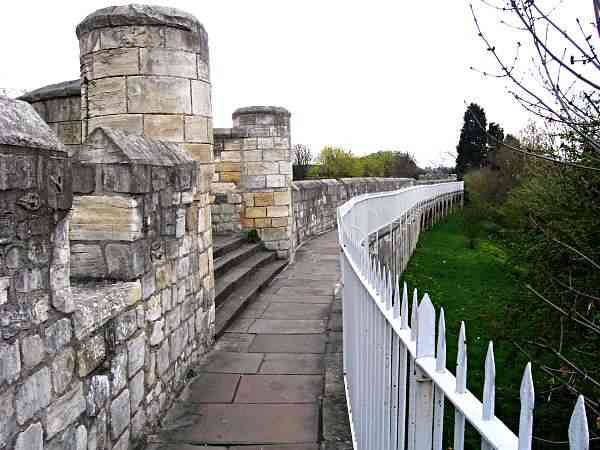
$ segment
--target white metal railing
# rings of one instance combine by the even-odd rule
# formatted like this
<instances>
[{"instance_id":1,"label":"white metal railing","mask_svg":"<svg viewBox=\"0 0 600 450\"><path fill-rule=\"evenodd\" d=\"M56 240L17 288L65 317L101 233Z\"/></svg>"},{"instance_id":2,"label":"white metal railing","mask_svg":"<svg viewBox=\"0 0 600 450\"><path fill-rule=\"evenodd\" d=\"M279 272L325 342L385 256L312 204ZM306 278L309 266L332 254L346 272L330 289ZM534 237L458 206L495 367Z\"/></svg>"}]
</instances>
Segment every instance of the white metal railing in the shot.
<instances>
[{"instance_id":1,"label":"white metal railing","mask_svg":"<svg viewBox=\"0 0 600 450\"><path fill-rule=\"evenodd\" d=\"M427 293L419 303L417 289L413 292L411 309L406 283L401 294L399 277L414 250L421 228L436 221L462 202L463 184L458 182L407 188L393 192L365 194L350 200L338 209L338 231L341 248L343 295L343 348L346 395L355 450L440 450L449 446L456 450L463 450L465 427L467 421L481 435L481 450L531 450L534 401L534 391L530 363L525 368L520 388L521 410L517 436L495 416L495 369L493 345L490 341L486 359L483 401L478 400L467 388L467 352L465 323L461 323L455 377L446 367L446 334L443 308L439 312L436 342L436 312ZM580 395L573 412L568 432L571 450L589 450L589 435L584 400ZM453 443L443 443L444 409L449 403L454 409ZM385 232L392 252L380 255L379 236Z\"/></svg>"}]
</instances>

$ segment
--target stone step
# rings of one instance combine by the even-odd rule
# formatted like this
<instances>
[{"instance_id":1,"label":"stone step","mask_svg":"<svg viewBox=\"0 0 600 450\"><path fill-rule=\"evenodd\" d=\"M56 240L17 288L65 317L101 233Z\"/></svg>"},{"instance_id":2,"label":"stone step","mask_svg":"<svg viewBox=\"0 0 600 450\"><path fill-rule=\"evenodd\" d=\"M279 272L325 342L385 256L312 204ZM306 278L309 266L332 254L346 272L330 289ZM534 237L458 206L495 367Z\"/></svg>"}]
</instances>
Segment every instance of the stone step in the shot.
<instances>
[{"instance_id":1,"label":"stone step","mask_svg":"<svg viewBox=\"0 0 600 450\"><path fill-rule=\"evenodd\" d=\"M236 249L247 243L246 239L242 235L238 234L226 234L222 235L215 235L213 239L213 258L215 259L223 256L227 253Z\"/></svg>"},{"instance_id":2,"label":"stone step","mask_svg":"<svg viewBox=\"0 0 600 450\"><path fill-rule=\"evenodd\" d=\"M257 269L276 259L276 253L267 251L259 251L230 269L221 276L215 279L215 303L217 307L222 303L235 288L242 284L251 276L255 273Z\"/></svg>"},{"instance_id":3,"label":"stone step","mask_svg":"<svg viewBox=\"0 0 600 450\"><path fill-rule=\"evenodd\" d=\"M247 259L261 250L262 246L258 243L248 243L230 251L219 257L214 259L214 274L215 278L222 276L237 264Z\"/></svg>"},{"instance_id":4,"label":"stone step","mask_svg":"<svg viewBox=\"0 0 600 450\"><path fill-rule=\"evenodd\" d=\"M274 277L284 269L288 262L287 260L274 260L261 267L256 270L252 269L252 276L245 282L240 284L227 296L226 301L219 306L216 311L215 326L215 332L217 337L221 335L237 316L259 293L263 289L267 286Z\"/></svg>"}]
</instances>

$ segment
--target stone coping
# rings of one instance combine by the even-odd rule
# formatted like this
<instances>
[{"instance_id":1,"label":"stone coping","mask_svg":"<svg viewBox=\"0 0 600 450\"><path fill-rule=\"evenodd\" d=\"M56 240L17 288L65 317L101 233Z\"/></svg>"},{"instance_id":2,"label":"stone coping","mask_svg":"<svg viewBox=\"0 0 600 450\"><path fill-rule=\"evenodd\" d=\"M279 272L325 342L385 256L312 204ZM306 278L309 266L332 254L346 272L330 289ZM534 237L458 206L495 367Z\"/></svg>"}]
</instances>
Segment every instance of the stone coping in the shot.
<instances>
[{"instance_id":1,"label":"stone coping","mask_svg":"<svg viewBox=\"0 0 600 450\"><path fill-rule=\"evenodd\" d=\"M288 117L292 115L286 108L275 106L249 106L236 109L231 116L234 117L241 115L262 113L263 114L269 114L284 115Z\"/></svg>"},{"instance_id":2,"label":"stone coping","mask_svg":"<svg viewBox=\"0 0 600 450\"><path fill-rule=\"evenodd\" d=\"M216 138L243 138L248 137L248 130L240 128L213 128L213 136Z\"/></svg>"},{"instance_id":3,"label":"stone coping","mask_svg":"<svg viewBox=\"0 0 600 450\"><path fill-rule=\"evenodd\" d=\"M80 340L84 337L89 335L102 326L111 319L117 316L124 310L140 301L142 292L140 280L134 282L100 283L91 283L73 286L71 290L75 307L73 318L75 337Z\"/></svg>"},{"instance_id":4,"label":"stone coping","mask_svg":"<svg viewBox=\"0 0 600 450\"><path fill-rule=\"evenodd\" d=\"M77 79L48 85L29 92L18 98L19 99L30 103L40 101L51 99L75 96L81 96L80 85L80 80Z\"/></svg>"},{"instance_id":5,"label":"stone coping","mask_svg":"<svg viewBox=\"0 0 600 450\"><path fill-rule=\"evenodd\" d=\"M162 25L194 32L204 32L204 27L194 16L184 11L175 8L151 5L130 4L121 6L112 6L100 9L87 16L76 28L76 32L78 39L82 35L93 30L108 27L136 25L153 25L158 26Z\"/></svg>"},{"instance_id":6,"label":"stone coping","mask_svg":"<svg viewBox=\"0 0 600 450\"><path fill-rule=\"evenodd\" d=\"M42 119L35 110L29 103L0 96L0 145L4 145L56 151L65 152L67 151L56 135Z\"/></svg>"},{"instance_id":7,"label":"stone coping","mask_svg":"<svg viewBox=\"0 0 600 450\"><path fill-rule=\"evenodd\" d=\"M153 139L146 137L128 133L122 130L106 127L96 127L89 136L86 142L75 156L75 160L82 163L124 163L123 159L132 163L156 166L175 166L195 163L194 159L177 144Z\"/></svg>"}]
</instances>

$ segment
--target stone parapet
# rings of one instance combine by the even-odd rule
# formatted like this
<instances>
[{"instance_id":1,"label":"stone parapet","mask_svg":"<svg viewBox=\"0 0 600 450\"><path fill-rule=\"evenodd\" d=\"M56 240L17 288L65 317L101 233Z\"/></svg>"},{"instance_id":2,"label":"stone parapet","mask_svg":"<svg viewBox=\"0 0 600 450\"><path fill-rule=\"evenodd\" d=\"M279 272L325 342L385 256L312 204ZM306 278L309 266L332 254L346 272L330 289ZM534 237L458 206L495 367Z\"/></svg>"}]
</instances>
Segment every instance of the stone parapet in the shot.
<instances>
[{"instance_id":1,"label":"stone parapet","mask_svg":"<svg viewBox=\"0 0 600 450\"><path fill-rule=\"evenodd\" d=\"M297 246L307 239L331 230L337 226L337 208L351 198L365 193L391 191L414 185L416 180L409 178L343 178L338 180L330 179L296 181L292 183L293 225L292 245Z\"/></svg>"}]
</instances>

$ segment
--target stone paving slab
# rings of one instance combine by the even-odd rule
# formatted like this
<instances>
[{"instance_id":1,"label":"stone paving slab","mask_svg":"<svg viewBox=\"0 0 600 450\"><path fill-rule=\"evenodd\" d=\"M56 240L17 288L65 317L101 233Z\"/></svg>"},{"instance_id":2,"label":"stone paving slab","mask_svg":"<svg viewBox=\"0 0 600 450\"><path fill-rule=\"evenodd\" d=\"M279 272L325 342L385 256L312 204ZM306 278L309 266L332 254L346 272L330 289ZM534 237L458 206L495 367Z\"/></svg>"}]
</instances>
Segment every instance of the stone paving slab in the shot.
<instances>
[{"instance_id":1,"label":"stone paving slab","mask_svg":"<svg viewBox=\"0 0 600 450\"><path fill-rule=\"evenodd\" d=\"M235 403L307 403L316 402L317 398L323 390L323 377L320 375L278 375L258 374L260 375L246 375L242 377L240 384L235 397Z\"/></svg>"},{"instance_id":2,"label":"stone paving slab","mask_svg":"<svg viewBox=\"0 0 600 450\"><path fill-rule=\"evenodd\" d=\"M316 444L306 443L308 444L292 444L288 445L282 444L271 445L249 446L234 446L229 448L229 450L318 450L320 445Z\"/></svg>"},{"instance_id":3,"label":"stone paving slab","mask_svg":"<svg viewBox=\"0 0 600 450\"><path fill-rule=\"evenodd\" d=\"M248 333L267 334L315 334L324 333L327 325L325 320L300 320L260 319L256 319L254 323L249 328Z\"/></svg>"},{"instance_id":4,"label":"stone paving slab","mask_svg":"<svg viewBox=\"0 0 600 450\"><path fill-rule=\"evenodd\" d=\"M235 373L239 374L246 373L256 373L263 359L263 355L258 353L219 352L214 352L208 356L206 363L202 366L202 370L206 372L221 373Z\"/></svg>"},{"instance_id":5,"label":"stone paving slab","mask_svg":"<svg viewBox=\"0 0 600 450\"><path fill-rule=\"evenodd\" d=\"M248 352L249 348L256 336L257 335L252 334L242 333L231 333L229 332L222 335L216 343L215 346L215 351L238 352Z\"/></svg>"},{"instance_id":6,"label":"stone paving slab","mask_svg":"<svg viewBox=\"0 0 600 450\"><path fill-rule=\"evenodd\" d=\"M264 360L260 368L260 373L279 374L320 374L324 373L323 356L316 354L300 354L288 353L284 354L278 353L265 354Z\"/></svg>"},{"instance_id":7,"label":"stone paving slab","mask_svg":"<svg viewBox=\"0 0 600 450\"><path fill-rule=\"evenodd\" d=\"M292 287L284 286L277 291L277 295L284 296L297 296L301 295L320 296L332 295L332 286L324 287L298 286Z\"/></svg>"},{"instance_id":8,"label":"stone paving slab","mask_svg":"<svg viewBox=\"0 0 600 450\"><path fill-rule=\"evenodd\" d=\"M285 303L274 302L276 303L271 303L262 315L262 318L269 319L325 319L328 317L330 306L329 304L315 304L293 303L289 302Z\"/></svg>"},{"instance_id":9,"label":"stone paving slab","mask_svg":"<svg viewBox=\"0 0 600 450\"><path fill-rule=\"evenodd\" d=\"M277 335L275 334L261 334L256 336L249 348L248 352L273 353L324 353L327 340L326 335L316 334Z\"/></svg>"},{"instance_id":10,"label":"stone paving slab","mask_svg":"<svg viewBox=\"0 0 600 450\"><path fill-rule=\"evenodd\" d=\"M231 333L229 332L238 333L247 333L250 326L254 323L255 319L253 318L242 318L238 318L227 328L226 333Z\"/></svg>"},{"instance_id":11,"label":"stone paving slab","mask_svg":"<svg viewBox=\"0 0 600 450\"><path fill-rule=\"evenodd\" d=\"M181 401L200 403L228 403L232 402L241 376L237 374L215 373L202 373L193 379L185 388L180 398Z\"/></svg>"},{"instance_id":12,"label":"stone paving slab","mask_svg":"<svg viewBox=\"0 0 600 450\"><path fill-rule=\"evenodd\" d=\"M331 295L317 296L295 295L296 296L288 295L286 296L274 294L264 294L263 297L271 300L271 301L280 303L287 302L297 303L320 304L324 304L328 305L331 304Z\"/></svg>"},{"instance_id":13,"label":"stone paving slab","mask_svg":"<svg viewBox=\"0 0 600 450\"><path fill-rule=\"evenodd\" d=\"M198 406L196 420L192 426L180 429L171 435L170 439L188 443L227 444L246 444L295 443L318 442L319 416L317 404L208 404Z\"/></svg>"}]
</instances>

